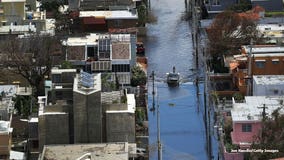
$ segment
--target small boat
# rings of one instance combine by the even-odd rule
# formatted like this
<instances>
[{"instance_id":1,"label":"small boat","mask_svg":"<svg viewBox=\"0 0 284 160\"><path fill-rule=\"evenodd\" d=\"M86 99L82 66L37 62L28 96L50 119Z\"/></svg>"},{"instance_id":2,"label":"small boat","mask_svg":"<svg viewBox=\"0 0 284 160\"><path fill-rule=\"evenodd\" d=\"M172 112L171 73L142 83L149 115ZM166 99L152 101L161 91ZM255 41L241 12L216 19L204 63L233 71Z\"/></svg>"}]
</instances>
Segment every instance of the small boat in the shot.
<instances>
[{"instance_id":1,"label":"small boat","mask_svg":"<svg viewBox=\"0 0 284 160\"><path fill-rule=\"evenodd\" d=\"M179 73L176 73L175 71L175 67L173 67L173 72L167 73L167 84L170 86L178 86L179 84L180 77Z\"/></svg>"}]
</instances>

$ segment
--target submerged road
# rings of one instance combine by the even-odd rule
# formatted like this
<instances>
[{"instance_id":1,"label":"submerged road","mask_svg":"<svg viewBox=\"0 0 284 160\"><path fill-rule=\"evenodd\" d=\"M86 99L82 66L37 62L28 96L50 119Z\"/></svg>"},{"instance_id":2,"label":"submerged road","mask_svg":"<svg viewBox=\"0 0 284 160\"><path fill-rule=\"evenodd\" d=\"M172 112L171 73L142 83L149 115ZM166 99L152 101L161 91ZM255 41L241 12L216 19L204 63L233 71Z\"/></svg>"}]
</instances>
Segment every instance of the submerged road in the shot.
<instances>
[{"instance_id":1,"label":"submerged road","mask_svg":"<svg viewBox=\"0 0 284 160\"><path fill-rule=\"evenodd\" d=\"M146 55L148 58L148 76L155 70L155 96L156 106L159 105L160 109L160 124L163 160L188 160L192 159L207 160L206 149L206 143L205 128L203 120L204 107L203 102L203 94L199 95L200 99L197 98L197 88L193 81L195 73L193 69L195 65L194 60L192 45L191 27L187 19L185 3L183 0L151 0L151 9L153 13L157 18L157 23L148 24L147 28L148 30L147 37L145 41L146 51ZM157 160L157 112L149 110L149 131L150 137L149 144L151 160ZM181 74L182 82L179 87L171 88L165 83L166 73L172 71L173 65L177 69L175 70ZM152 81L148 81L148 104L150 110L153 102L152 90ZM204 84L200 84L199 89L202 93Z\"/></svg>"}]
</instances>

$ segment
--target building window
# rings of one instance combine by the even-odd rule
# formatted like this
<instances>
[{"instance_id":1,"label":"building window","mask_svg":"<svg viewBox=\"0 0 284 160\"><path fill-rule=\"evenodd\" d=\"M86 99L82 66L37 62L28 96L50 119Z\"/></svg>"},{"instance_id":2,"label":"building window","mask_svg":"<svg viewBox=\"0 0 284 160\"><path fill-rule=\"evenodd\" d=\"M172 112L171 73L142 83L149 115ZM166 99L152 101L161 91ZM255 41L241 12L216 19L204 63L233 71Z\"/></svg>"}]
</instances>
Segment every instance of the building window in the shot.
<instances>
[{"instance_id":1,"label":"building window","mask_svg":"<svg viewBox=\"0 0 284 160\"><path fill-rule=\"evenodd\" d=\"M260 61L256 61L255 64L257 68L264 68L265 66L265 59L264 61L262 60Z\"/></svg>"},{"instance_id":2,"label":"building window","mask_svg":"<svg viewBox=\"0 0 284 160\"><path fill-rule=\"evenodd\" d=\"M242 132L252 132L252 124L242 124Z\"/></svg>"},{"instance_id":3,"label":"building window","mask_svg":"<svg viewBox=\"0 0 284 160\"><path fill-rule=\"evenodd\" d=\"M115 27L121 27L122 21L123 20L114 20L114 23Z\"/></svg>"},{"instance_id":4,"label":"building window","mask_svg":"<svg viewBox=\"0 0 284 160\"><path fill-rule=\"evenodd\" d=\"M53 74L52 77L52 82L55 83L60 83L61 81L61 74Z\"/></svg>"},{"instance_id":5,"label":"building window","mask_svg":"<svg viewBox=\"0 0 284 160\"><path fill-rule=\"evenodd\" d=\"M272 59L272 64L276 64L275 65L279 64L279 59Z\"/></svg>"},{"instance_id":6,"label":"building window","mask_svg":"<svg viewBox=\"0 0 284 160\"><path fill-rule=\"evenodd\" d=\"M216 5L220 5L220 0L213 0L213 3L211 4Z\"/></svg>"},{"instance_id":7,"label":"building window","mask_svg":"<svg viewBox=\"0 0 284 160\"><path fill-rule=\"evenodd\" d=\"M128 64L113 64L112 67L112 72L130 72L130 65Z\"/></svg>"},{"instance_id":8,"label":"building window","mask_svg":"<svg viewBox=\"0 0 284 160\"><path fill-rule=\"evenodd\" d=\"M109 59L110 57L110 46L111 40L106 38L107 39L99 39L99 44L98 42L99 46L99 58L102 59Z\"/></svg>"},{"instance_id":9,"label":"building window","mask_svg":"<svg viewBox=\"0 0 284 160\"><path fill-rule=\"evenodd\" d=\"M87 57L95 57L95 47L93 46L88 46L87 49Z\"/></svg>"}]
</instances>

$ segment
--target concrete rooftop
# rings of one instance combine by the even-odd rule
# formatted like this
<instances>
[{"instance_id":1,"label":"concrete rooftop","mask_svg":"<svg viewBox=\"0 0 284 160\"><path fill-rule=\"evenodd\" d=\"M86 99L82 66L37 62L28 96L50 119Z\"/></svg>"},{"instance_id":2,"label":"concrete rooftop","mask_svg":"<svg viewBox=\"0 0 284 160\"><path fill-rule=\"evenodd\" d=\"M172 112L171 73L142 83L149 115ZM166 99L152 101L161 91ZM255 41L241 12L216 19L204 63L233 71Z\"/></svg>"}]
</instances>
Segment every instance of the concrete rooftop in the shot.
<instances>
[{"instance_id":1,"label":"concrete rooftop","mask_svg":"<svg viewBox=\"0 0 284 160\"><path fill-rule=\"evenodd\" d=\"M258 76L253 76L253 79L256 84L261 85L267 85L280 84L284 85L284 75L256 75Z\"/></svg>"},{"instance_id":2,"label":"concrete rooftop","mask_svg":"<svg viewBox=\"0 0 284 160\"><path fill-rule=\"evenodd\" d=\"M136 152L136 144L131 144L120 142L116 142L118 143L110 143L88 144L78 144L56 145L45 145L44 148L41 159L39 160L50 159L70 159L75 160L80 158L84 158L90 160L128 160L129 156L129 154L135 154Z\"/></svg>"},{"instance_id":3,"label":"concrete rooftop","mask_svg":"<svg viewBox=\"0 0 284 160\"><path fill-rule=\"evenodd\" d=\"M13 131L13 128L10 128L10 122L8 121L2 121L1 119L0 124L0 134L6 134Z\"/></svg>"},{"instance_id":4,"label":"concrete rooftop","mask_svg":"<svg viewBox=\"0 0 284 160\"><path fill-rule=\"evenodd\" d=\"M264 105L267 107L265 111L268 116L271 116L271 113L275 110L283 106L279 103L281 103L281 100L283 100L283 97L275 97L257 96L246 96L245 98L245 102L241 103L233 103L233 108L231 111L232 118L233 122L238 122L257 121L261 121L262 119L262 113L263 109L259 107L263 107ZM284 113L283 109L279 111L282 113Z\"/></svg>"},{"instance_id":5,"label":"concrete rooftop","mask_svg":"<svg viewBox=\"0 0 284 160\"><path fill-rule=\"evenodd\" d=\"M105 17L105 19L138 19L138 17L137 13L133 13L127 10L117 10L115 11L80 11L80 13L79 17Z\"/></svg>"}]
</instances>

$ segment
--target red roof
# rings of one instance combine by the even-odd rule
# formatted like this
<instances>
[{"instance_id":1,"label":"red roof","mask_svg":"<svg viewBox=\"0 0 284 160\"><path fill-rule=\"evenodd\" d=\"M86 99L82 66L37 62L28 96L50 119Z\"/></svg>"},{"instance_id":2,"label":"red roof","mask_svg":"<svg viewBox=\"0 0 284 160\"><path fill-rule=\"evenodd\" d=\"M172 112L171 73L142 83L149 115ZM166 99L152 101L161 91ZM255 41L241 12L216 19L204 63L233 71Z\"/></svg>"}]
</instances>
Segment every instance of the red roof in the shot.
<instances>
[{"instance_id":1,"label":"red roof","mask_svg":"<svg viewBox=\"0 0 284 160\"><path fill-rule=\"evenodd\" d=\"M105 24L106 23L104 18L100 18L90 17L84 17L83 19L83 23L86 24Z\"/></svg>"},{"instance_id":2,"label":"red roof","mask_svg":"<svg viewBox=\"0 0 284 160\"><path fill-rule=\"evenodd\" d=\"M73 12L69 13L70 18L74 19L79 17L79 11L71 11Z\"/></svg>"},{"instance_id":3,"label":"red roof","mask_svg":"<svg viewBox=\"0 0 284 160\"><path fill-rule=\"evenodd\" d=\"M266 10L264 8L258 5L256 6L251 10L255 13L264 12Z\"/></svg>"}]
</instances>

